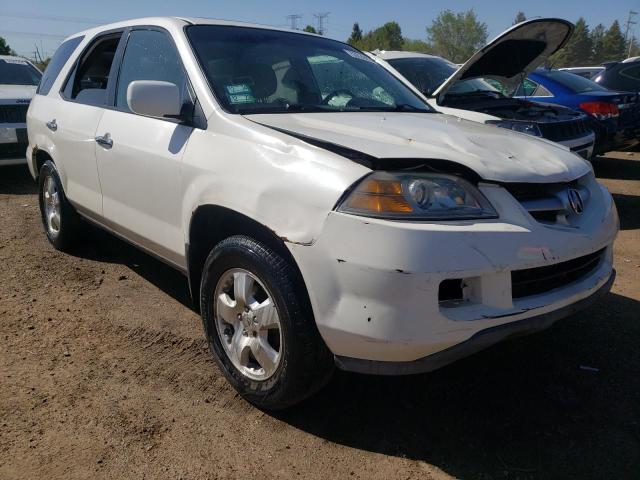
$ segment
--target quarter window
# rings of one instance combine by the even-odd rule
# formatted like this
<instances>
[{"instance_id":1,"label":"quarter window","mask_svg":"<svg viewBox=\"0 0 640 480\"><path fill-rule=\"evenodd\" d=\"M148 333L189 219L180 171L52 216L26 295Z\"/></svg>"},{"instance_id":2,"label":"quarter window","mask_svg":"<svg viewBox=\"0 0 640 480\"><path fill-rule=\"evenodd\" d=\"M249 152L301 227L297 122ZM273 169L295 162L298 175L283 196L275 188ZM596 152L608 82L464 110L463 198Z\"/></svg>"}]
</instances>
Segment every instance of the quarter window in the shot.
<instances>
[{"instance_id":1,"label":"quarter window","mask_svg":"<svg viewBox=\"0 0 640 480\"><path fill-rule=\"evenodd\" d=\"M529 79L525 79L518 87L516 91L515 96L528 96L526 97L534 96L535 91L538 86L538 84L534 82Z\"/></svg>"},{"instance_id":2,"label":"quarter window","mask_svg":"<svg viewBox=\"0 0 640 480\"><path fill-rule=\"evenodd\" d=\"M36 93L42 95L47 95L63 67L67 62L71 55L84 38L84 36L80 36L68 40L62 43L55 52L46 69L41 79L38 87Z\"/></svg>"},{"instance_id":3,"label":"quarter window","mask_svg":"<svg viewBox=\"0 0 640 480\"><path fill-rule=\"evenodd\" d=\"M137 80L152 80L169 82L177 85L181 92L183 101L189 99L187 78L181 62L178 51L167 34L156 30L135 30L130 33L119 74L116 97L116 107L128 111L127 96L127 89L130 83Z\"/></svg>"}]
</instances>

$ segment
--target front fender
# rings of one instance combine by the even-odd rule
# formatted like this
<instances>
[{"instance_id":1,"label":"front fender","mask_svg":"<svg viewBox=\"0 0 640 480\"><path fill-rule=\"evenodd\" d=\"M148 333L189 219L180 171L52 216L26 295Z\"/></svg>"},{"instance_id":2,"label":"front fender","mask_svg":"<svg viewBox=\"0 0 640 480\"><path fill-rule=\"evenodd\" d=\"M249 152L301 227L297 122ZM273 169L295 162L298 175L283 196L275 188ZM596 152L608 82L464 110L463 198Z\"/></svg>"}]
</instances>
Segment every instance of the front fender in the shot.
<instances>
[{"instance_id":1,"label":"front fender","mask_svg":"<svg viewBox=\"0 0 640 480\"><path fill-rule=\"evenodd\" d=\"M242 214L264 225L286 242L312 244L318 237L327 216L346 189L370 170L335 154L307 144L290 136L245 120L245 128L229 127L225 134L215 134L211 131L195 131L190 140L184 156L182 177L183 203L182 207L183 229L187 244L190 219L198 207L205 205L221 206ZM220 126L210 122L213 129Z\"/></svg>"}]
</instances>

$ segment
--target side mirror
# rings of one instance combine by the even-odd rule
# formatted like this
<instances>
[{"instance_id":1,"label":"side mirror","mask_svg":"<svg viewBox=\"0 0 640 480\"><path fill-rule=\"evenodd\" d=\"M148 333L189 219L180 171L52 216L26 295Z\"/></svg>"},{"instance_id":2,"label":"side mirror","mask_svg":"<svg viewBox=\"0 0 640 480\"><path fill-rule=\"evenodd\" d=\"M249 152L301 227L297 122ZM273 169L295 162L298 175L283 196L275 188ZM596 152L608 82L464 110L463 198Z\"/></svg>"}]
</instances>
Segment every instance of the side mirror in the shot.
<instances>
[{"instance_id":1,"label":"side mirror","mask_svg":"<svg viewBox=\"0 0 640 480\"><path fill-rule=\"evenodd\" d=\"M127 88L127 103L130 110L135 113L147 116L163 118L179 118L181 114L182 104L178 87L174 84L169 82L149 80L137 80L130 83Z\"/></svg>"}]
</instances>

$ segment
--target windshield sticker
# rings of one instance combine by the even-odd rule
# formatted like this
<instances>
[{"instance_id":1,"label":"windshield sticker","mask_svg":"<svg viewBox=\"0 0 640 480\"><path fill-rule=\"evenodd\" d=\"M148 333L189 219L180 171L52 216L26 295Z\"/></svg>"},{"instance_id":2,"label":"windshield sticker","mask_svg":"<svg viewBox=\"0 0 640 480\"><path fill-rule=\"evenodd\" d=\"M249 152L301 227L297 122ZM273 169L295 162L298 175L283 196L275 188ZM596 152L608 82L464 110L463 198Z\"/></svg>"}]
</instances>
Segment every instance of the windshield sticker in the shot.
<instances>
[{"instance_id":1,"label":"windshield sticker","mask_svg":"<svg viewBox=\"0 0 640 480\"><path fill-rule=\"evenodd\" d=\"M373 60L364 54L360 52L353 50L348 49L344 49L343 51L352 57L361 60L370 62L374 62Z\"/></svg>"},{"instance_id":2,"label":"windshield sticker","mask_svg":"<svg viewBox=\"0 0 640 480\"><path fill-rule=\"evenodd\" d=\"M230 101L232 104L255 103L255 98L252 93L250 86L247 84L233 84L229 85L225 85L225 88Z\"/></svg>"},{"instance_id":3,"label":"windshield sticker","mask_svg":"<svg viewBox=\"0 0 640 480\"><path fill-rule=\"evenodd\" d=\"M28 62L24 60L17 58L10 58L6 59L1 59L6 63L11 64L28 65Z\"/></svg>"}]
</instances>

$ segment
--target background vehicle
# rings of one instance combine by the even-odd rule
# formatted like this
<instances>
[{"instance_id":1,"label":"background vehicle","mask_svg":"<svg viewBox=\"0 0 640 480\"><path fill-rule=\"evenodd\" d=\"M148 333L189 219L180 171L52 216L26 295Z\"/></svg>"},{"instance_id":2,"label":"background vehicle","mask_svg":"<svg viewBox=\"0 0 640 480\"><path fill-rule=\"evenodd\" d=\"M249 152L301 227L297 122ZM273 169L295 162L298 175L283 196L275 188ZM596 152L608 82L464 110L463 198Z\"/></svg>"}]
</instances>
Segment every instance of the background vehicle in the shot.
<instances>
[{"instance_id":1,"label":"background vehicle","mask_svg":"<svg viewBox=\"0 0 640 480\"><path fill-rule=\"evenodd\" d=\"M578 75L588 79L591 79L597 75L605 69L601 66L594 66L592 67L568 67L558 69L564 71Z\"/></svg>"},{"instance_id":2,"label":"background vehicle","mask_svg":"<svg viewBox=\"0 0 640 480\"><path fill-rule=\"evenodd\" d=\"M587 159L591 158L595 137L591 129L586 115L561 106L536 104L509 96L523 77L564 44L572 32L573 26L567 21L551 19L537 19L523 22L507 30L474 55L460 68L444 59L428 55L406 52L374 52L376 60L426 97L430 105L442 112L548 139L566 146ZM533 40L540 31L548 32L545 43ZM519 62L514 62L512 58L519 58ZM534 49L529 46L538 42Z\"/></svg>"},{"instance_id":3,"label":"background vehicle","mask_svg":"<svg viewBox=\"0 0 640 480\"><path fill-rule=\"evenodd\" d=\"M554 103L585 112L590 116L592 128L596 134L596 155L612 150L628 148L640 141L640 98L639 94L611 91L606 89L599 84L566 71L539 69L530 74L526 80L518 88L515 95L529 100L546 104Z\"/></svg>"},{"instance_id":4,"label":"background vehicle","mask_svg":"<svg viewBox=\"0 0 640 480\"><path fill-rule=\"evenodd\" d=\"M28 143L26 125L26 116L29 103L35 92L41 77L40 71L32 64L23 58L14 56L0 56L0 166L27 163L26 150Z\"/></svg>"},{"instance_id":5,"label":"background vehicle","mask_svg":"<svg viewBox=\"0 0 640 480\"><path fill-rule=\"evenodd\" d=\"M175 18L152 18L117 23L86 31L65 40L52 60L28 112L30 171L38 181L42 222L49 242L64 251L83 238L81 217L95 223L173 265L188 277L193 299L199 302L207 343L226 378L248 400L264 408L284 408L314 393L328 381L334 366L365 373L404 374L432 370L513 335L542 329L607 293L614 279L612 243L617 233L617 214L610 193L597 183L589 163L552 142L439 114L402 82L359 51L346 44L315 35L223 21Z\"/></svg>"},{"instance_id":6,"label":"background vehicle","mask_svg":"<svg viewBox=\"0 0 640 480\"><path fill-rule=\"evenodd\" d=\"M626 91L640 93L640 59L628 59L622 62L611 62L604 64L605 69L592 78L595 82L604 87L611 90Z\"/></svg>"}]
</instances>

